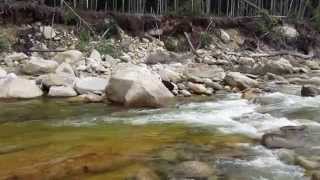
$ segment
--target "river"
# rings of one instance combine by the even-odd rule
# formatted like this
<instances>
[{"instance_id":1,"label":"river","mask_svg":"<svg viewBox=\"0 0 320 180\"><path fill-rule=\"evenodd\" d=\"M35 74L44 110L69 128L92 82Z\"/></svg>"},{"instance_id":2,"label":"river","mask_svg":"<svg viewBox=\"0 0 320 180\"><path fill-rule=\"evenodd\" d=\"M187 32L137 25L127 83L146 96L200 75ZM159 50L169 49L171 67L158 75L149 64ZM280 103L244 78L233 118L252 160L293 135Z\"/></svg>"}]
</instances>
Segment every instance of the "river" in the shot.
<instances>
[{"instance_id":1,"label":"river","mask_svg":"<svg viewBox=\"0 0 320 180\"><path fill-rule=\"evenodd\" d=\"M130 178L141 169L151 169L163 179L168 179L176 164L183 161L196 160L208 163L216 172L216 179L237 180L297 180L308 179L306 171L301 167L281 161L278 155L279 150L270 150L260 145L259 139L263 134L279 127L291 125L306 125L314 129L319 128L320 102L320 97L308 98L278 92L266 95L270 99L269 103L256 104L243 99L237 94L224 94L218 95L214 98L199 98L191 100L178 100L175 104L165 108L157 109L126 109L105 104L90 104L72 103L59 99L43 99L24 101L9 101L0 103L0 179L87 179L91 180L102 179L110 179L114 180ZM311 147L318 147L315 140ZM315 134L314 139L320 137ZM301 153L310 154L302 150Z\"/></svg>"}]
</instances>

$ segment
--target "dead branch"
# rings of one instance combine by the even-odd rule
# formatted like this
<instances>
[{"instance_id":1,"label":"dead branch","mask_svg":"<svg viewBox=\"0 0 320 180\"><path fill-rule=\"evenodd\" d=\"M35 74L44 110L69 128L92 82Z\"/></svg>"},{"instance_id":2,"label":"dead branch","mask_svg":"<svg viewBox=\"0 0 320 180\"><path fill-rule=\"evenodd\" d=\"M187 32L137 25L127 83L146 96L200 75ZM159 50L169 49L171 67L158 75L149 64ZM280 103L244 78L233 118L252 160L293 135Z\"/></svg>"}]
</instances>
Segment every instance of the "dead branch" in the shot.
<instances>
[{"instance_id":1,"label":"dead branch","mask_svg":"<svg viewBox=\"0 0 320 180\"><path fill-rule=\"evenodd\" d=\"M192 44L192 43L189 36L187 32L184 32L184 34L187 40L191 50L193 54L195 54L198 58L199 56L196 51L193 45Z\"/></svg>"}]
</instances>

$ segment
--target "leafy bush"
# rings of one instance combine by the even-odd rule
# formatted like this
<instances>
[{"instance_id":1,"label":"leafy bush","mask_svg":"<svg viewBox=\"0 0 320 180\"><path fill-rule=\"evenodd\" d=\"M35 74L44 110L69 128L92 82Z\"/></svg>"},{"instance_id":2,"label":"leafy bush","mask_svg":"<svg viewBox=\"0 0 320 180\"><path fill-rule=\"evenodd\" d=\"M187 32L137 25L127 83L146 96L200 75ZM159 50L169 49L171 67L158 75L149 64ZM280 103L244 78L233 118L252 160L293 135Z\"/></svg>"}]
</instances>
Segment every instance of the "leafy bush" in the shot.
<instances>
[{"instance_id":1,"label":"leafy bush","mask_svg":"<svg viewBox=\"0 0 320 180\"><path fill-rule=\"evenodd\" d=\"M9 50L10 46L10 44L7 38L6 38L2 35L0 35L0 52L3 52Z\"/></svg>"},{"instance_id":2,"label":"leafy bush","mask_svg":"<svg viewBox=\"0 0 320 180\"><path fill-rule=\"evenodd\" d=\"M312 20L313 25L320 33L320 3L317 8L314 9Z\"/></svg>"},{"instance_id":3,"label":"leafy bush","mask_svg":"<svg viewBox=\"0 0 320 180\"><path fill-rule=\"evenodd\" d=\"M100 52L102 54L107 54L115 58L119 57L121 54L120 48L118 48L108 40L103 40L99 42L96 46L96 50Z\"/></svg>"},{"instance_id":4,"label":"leafy bush","mask_svg":"<svg viewBox=\"0 0 320 180\"><path fill-rule=\"evenodd\" d=\"M90 36L90 32L86 30L83 30L79 32L79 42L77 46L77 48L83 51L87 50L91 37Z\"/></svg>"},{"instance_id":5,"label":"leafy bush","mask_svg":"<svg viewBox=\"0 0 320 180\"><path fill-rule=\"evenodd\" d=\"M206 48L210 46L211 43L212 45L213 40L211 36L208 32L202 32L200 35L200 48Z\"/></svg>"}]
</instances>

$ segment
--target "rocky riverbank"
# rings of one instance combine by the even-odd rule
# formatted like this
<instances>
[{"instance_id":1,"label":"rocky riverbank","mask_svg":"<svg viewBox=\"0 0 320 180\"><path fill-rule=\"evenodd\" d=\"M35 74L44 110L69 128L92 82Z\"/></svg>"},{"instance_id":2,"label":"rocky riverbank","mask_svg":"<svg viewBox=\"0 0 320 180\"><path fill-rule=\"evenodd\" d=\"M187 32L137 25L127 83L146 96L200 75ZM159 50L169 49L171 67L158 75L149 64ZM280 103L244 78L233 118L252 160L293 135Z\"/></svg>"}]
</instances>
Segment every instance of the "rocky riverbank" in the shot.
<instances>
[{"instance_id":1,"label":"rocky riverbank","mask_svg":"<svg viewBox=\"0 0 320 180\"><path fill-rule=\"evenodd\" d=\"M74 45L80 40L69 29L55 28L38 24L22 27L24 32L30 32L22 36L16 37L17 44L20 49L27 47L28 51L16 52L12 51L2 52L0 58L0 100L13 99L29 99L42 97L63 98L72 102L100 102L121 105L128 107L162 107L168 105L175 97L188 98L195 96L214 96L221 93L241 93L243 98L258 104L266 105L282 99L268 97L269 93L279 92L285 87L296 86L299 90L294 95L309 97L314 97L320 94L320 77L320 62L318 58L310 55L306 55L295 51L276 51L262 45L262 49L255 50L242 48L248 38L235 29L219 29L219 33L212 35L213 41L205 48L197 49L192 52L176 52L168 51L168 43L152 37L144 38L132 37L122 32L120 40L111 38L108 42L102 41L110 47L117 52L112 54L100 49L101 41L92 41L88 48L81 50ZM303 126L285 126L276 131L264 132L263 136L254 138L261 139L261 144L270 149L281 148L281 156L292 164L297 164L308 170L314 180L319 179L320 161L312 157L307 157L296 149L308 147L304 143L309 142L303 138L310 133L308 128ZM196 177L201 178L211 177L214 172L204 163L196 161L188 161L176 166L176 170L172 176L182 178ZM298 38L299 33L293 26L285 25L277 28L284 38L291 39ZM174 39L170 43L171 47L180 45ZM184 173L184 169L195 169L187 173ZM54 47L55 51L49 49Z\"/></svg>"}]
</instances>

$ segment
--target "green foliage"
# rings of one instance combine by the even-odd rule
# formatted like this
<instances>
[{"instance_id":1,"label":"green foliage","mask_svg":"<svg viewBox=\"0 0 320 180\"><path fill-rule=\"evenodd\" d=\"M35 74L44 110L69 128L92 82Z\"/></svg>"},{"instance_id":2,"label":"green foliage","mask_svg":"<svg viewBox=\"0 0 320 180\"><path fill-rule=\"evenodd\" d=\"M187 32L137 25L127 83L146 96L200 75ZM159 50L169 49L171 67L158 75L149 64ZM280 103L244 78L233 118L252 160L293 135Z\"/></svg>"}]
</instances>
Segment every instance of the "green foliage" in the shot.
<instances>
[{"instance_id":1,"label":"green foliage","mask_svg":"<svg viewBox=\"0 0 320 180\"><path fill-rule=\"evenodd\" d=\"M83 30L79 32L79 42L77 46L77 48L81 50L82 51L84 51L88 49L88 46L91 38L90 36L90 32L86 30Z\"/></svg>"},{"instance_id":2,"label":"green foliage","mask_svg":"<svg viewBox=\"0 0 320 180\"><path fill-rule=\"evenodd\" d=\"M313 12L312 23L316 30L317 29L320 33L320 3L317 8L315 8Z\"/></svg>"},{"instance_id":3,"label":"green foliage","mask_svg":"<svg viewBox=\"0 0 320 180\"><path fill-rule=\"evenodd\" d=\"M177 52L184 52L189 50L189 45L185 37L183 36L179 36L177 37L168 37L164 42L166 49L170 51Z\"/></svg>"},{"instance_id":4,"label":"green foliage","mask_svg":"<svg viewBox=\"0 0 320 180\"><path fill-rule=\"evenodd\" d=\"M103 40L99 42L96 46L96 50L100 52L102 54L107 54L115 58L119 57L121 54L120 48L115 47L115 45L108 40Z\"/></svg>"},{"instance_id":5,"label":"green foliage","mask_svg":"<svg viewBox=\"0 0 320 180\"><path fill-rule=\"evenodd\" d=\"M64 11L64 17L63 15L64 19L64 22L66 25L75 24L78 22L78 19L74 13L68 9Z\"/></svg>"},{"instance_id":6,"label":"green foliage","mask_svg":"<svg viewBox=\"0 0 320 180\"><path fill-rule=\"evenodd\" d=\"M211 36L208 32L202 32L200 35L200 48L206 48L210 46L211 43L212 45L213 40Z\"/></svg>"},{"instance_id":7,"label":"green foliage","mask_svg":"<svg viewBox=\"0 0 320 180\"><path fill-rule=\"evenodd\" d=\"M271 32L273 28L279 24L279 19L275 17L270 16L270 15L267 10L262 10L260 13L261 17L261 21L258 21L257 26L257 31L259 34L263 34L266 33Z\"/></svg>"},{"instance_id":8,"label":"green foliage","mask_svg":"<svg viewBox=\"0 0 320 180\"><path fill-rule=\"evenodd\" d=\"M0 34L0 52L3 52L9 50L10 46L10 44L7 38Z\"/></svg>"}]
</instances>

